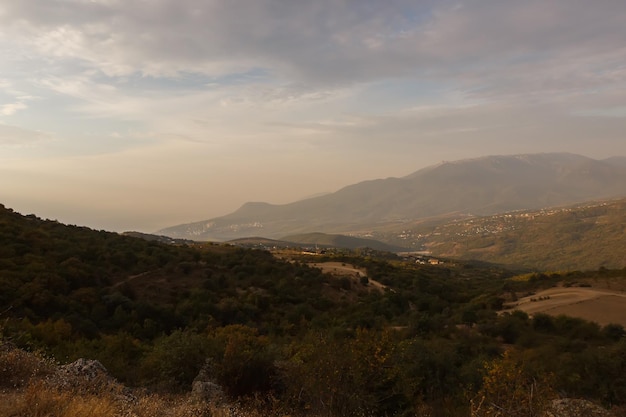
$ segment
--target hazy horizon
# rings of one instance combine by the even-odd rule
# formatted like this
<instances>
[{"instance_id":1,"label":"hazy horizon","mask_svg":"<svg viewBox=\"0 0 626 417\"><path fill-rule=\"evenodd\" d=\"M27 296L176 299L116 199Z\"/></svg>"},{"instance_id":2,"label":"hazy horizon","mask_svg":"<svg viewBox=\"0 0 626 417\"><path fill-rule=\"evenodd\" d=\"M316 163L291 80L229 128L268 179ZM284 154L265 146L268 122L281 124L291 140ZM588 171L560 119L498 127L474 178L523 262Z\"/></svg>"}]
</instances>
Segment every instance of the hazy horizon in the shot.
<instances>
[{"instance_id":1,"label":"hazy horizon","mask_svg":"<svg viewBox=\"0 0 626 417\"><path fill-rule=\"evenodd\" d=\"M19 212L104 230L153 232L164 227L226 215L250 200L284 204L369 179L400 177L438 162L492 155L569 151L596 159L626 155L626 3L619 1L578 2L423 1L323 0L319 2L159 0L150 3L116 0L0 0L0 203Z\"/></svg>"}]
</instances>

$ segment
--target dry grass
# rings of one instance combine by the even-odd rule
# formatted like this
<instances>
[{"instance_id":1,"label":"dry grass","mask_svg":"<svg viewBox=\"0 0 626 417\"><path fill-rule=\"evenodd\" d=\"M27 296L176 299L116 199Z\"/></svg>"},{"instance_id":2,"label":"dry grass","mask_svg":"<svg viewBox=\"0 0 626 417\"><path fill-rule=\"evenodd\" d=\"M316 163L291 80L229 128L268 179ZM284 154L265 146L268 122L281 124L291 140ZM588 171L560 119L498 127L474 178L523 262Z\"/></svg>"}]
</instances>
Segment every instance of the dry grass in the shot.
<instances>
[{"instance_id":1,"label":"dry grass","mask_svg":"<svg viewBox=\"0 0 626 417\"><path fill-rule=\"evenodd\" d=\"M115 403L109 397L83 396L77 396L73 393L50 389L41 382L36 382L24 389L5 394L0 409L0 417L56 417L115 416L117 411Z\"/></svg>"},{"instance_id":2,"label":"dry grass","mask_svg":"<svg viewBox=\"0 0 626 417\"><path fill-rule=\"evenodd\" d=\"M281 408L279 403L270 399L250 399L245 407L224 403L211 403L192 400L189 395L161 395L132 392L106 375L99 375L91 379L85 379L78 375L66 372L54 362L42 356L19 349L8 343L0 342L0 417L280 417L287 415Z\"/></svg>"},{"instance_id":3,"label":"dry grass","mask_svg":"<svg viewBox=\"0 0 626 417\"><path fill-rule=\"evenodd\" d=\"M260 414L252 415L235 408L217 404L199 403L191 402L187 396L167 397L156 395L148 395L140 396L136 401L128 402L110 395L77 394L71 391L67 391L51 388L46 383L36 382L21 390L13 390L0 394L0 417L236 417L256 417Z\"/></svg>"},{"instance_id":4,"label":"dry grass","mask_svg":"<svg viewBox=\"0 0 626 417\"><path fill-rule=\"evenodd\" d=\"M36 382L23 389L0 393L0 417L280 417L288 415L276 410L253 407L243 407L225 404L213 404L201 402L192 402L187 395L172 396L152 395L141 395L136 401L128 402L107 394L102 395L84 394L78 395L74 392L51 388L46 383Z\"/></svg>"},{"instance_id":5,"label":"dry grass","mask_svg":"<svg viewBox=\"0 0 626 417\"><path fill-rule=\"evenodd\" d=\"M30 353L16 348L11 344L0 341L0 389L15 388L22 388L34 378L42 378L52 374L55 369L55 364L50 360L37 353Z\"/></svg>"},{"instance_id":6,"label":"dry grass","mask_svg":"<svg viewBox=\"0 0 626 417\"><path fill-rule=\"evenodd\" d=\"M6 343L1 343L0 348L0 417L224 417L233 415L226 407L218 404L194 403L185 396L169 397L145 394L136 396L128 394L124 387L111 379L99 378L92 380L79 381L79 377L58 372L57 364L37 354L24 351Z\"/></svg>"}]
</instances>

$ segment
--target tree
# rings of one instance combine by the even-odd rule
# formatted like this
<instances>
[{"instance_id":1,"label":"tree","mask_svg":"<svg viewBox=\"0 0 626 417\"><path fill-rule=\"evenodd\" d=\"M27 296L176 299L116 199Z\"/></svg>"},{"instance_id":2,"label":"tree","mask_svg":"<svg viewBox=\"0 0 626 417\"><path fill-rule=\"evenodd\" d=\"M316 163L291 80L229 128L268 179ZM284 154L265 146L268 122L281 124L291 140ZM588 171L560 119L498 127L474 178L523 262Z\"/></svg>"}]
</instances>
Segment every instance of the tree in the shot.
<instances>
[{"instance_id":1,"label":"tree","mask_svg":"<svg viewBox=\"0 0 626 417\"><path fill-rule=\"evenodd\" d=\"M268 337L259 335L257 330L243 325L231 325L216 329L209 339L213 347L210 358L211 369L217 381L228 395L235 397L250 395L257 392L268 392L273 388L276 371L274 364L275 356L270 348Z\"/></svg>"}]
</instances>

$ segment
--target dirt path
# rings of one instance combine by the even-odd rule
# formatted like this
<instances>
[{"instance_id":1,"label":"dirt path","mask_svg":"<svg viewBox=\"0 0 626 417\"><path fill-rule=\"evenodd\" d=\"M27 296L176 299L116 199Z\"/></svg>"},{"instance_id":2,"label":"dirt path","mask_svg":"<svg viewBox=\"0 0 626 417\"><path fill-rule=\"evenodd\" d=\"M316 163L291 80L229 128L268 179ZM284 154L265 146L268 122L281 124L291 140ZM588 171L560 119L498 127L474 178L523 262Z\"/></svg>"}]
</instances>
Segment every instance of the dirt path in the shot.
<instances>
[{"instance_id":1,"label":"dirt path","mask_svg":"<svg viewBox=\"0 0 626 417\"><path fill-rule=\"evenodd\" d=\"M338 276L346 276L356 278L367 277L367 271L363 268L359 268L340 262L325 262L321 263L309 263L310 266L321 269L325 273L329 273ZM388 287L379 282L368 278L369 283L372 287L376 288L382 292Z\"/></svg>"},{"instance_id":2,"label":"dirt path","mask_svg":"<svg viewBox=\"0 0 626 417\"><path fill-rule=\"evenodd\" d=\"M621 324L626 326L626 293L622 292L582 287L558 287L542 291L530 296L521 298L506 311L521 310L529 314L544 313L552 315L559 315L563 314L597 322L602 325L613 323Z\"/></svg>"},{"instance_id":3,"label":"dirt path","mask_svg":"<svg viewBox=\"0 0 626 417\"><path fill-rule=\"evenodd\" d=\"M135 275L129 276L125 279L113 285L113 289L131 281L148 275L158 271L159 270L151 270L153 271L148 271L140 273Z\"/></svg>"}]
</instances>

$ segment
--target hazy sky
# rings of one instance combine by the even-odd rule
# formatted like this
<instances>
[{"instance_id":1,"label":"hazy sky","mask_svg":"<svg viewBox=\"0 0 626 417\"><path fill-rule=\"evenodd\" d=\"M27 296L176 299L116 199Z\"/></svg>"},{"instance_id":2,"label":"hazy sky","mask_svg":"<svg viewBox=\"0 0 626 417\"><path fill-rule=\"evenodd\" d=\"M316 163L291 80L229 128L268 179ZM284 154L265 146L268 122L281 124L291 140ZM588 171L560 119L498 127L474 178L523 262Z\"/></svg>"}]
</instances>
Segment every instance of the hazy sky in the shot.
<instances>
[{"instance_id":1,"label":"hazy sky","mask_svg":"<svg viewBox=\"0 0 626 417\"><path fill-rule=\"evenodd\" d=\"M159 228L228 214L247 201L285 203L368 179L402 176L437 162L485 155L565 151L600 158L626 154L626 8L625 0L457 0L0 0L0 203L23 213L99 229L154 231Z\"/></svg>"}]
</instances>

